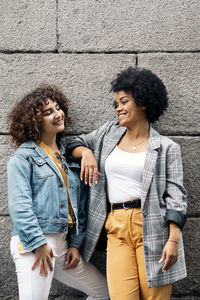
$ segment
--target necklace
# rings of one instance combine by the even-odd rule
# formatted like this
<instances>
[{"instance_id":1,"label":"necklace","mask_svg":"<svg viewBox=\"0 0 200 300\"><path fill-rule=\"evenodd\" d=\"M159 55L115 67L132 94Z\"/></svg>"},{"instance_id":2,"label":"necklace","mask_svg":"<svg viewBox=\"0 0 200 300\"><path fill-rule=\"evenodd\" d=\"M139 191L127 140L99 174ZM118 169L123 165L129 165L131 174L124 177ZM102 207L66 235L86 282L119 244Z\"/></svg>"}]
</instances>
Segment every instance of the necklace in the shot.
<instances>
[{"instance_id":1,"label":"necklace","mask_svg":"<svg viewBox=\"0 0 200 300\"><path fill-rule=\"evenodd\" d=\"M67 173L67 169L65 165L66 164L63 164L62 154L60 150L60 153L56 152L54 152L54 155L55 157L61 165L61 166L66 173Z\"/></svg>"},{"instance_id":2,"label":"necklace","mask_svg":"<svg viewBox=\"0 0 200 300\"><path fill-rule=\"evenodd\" d=\"M131 148L133 151L137 150L137 148L141 143L142 145L143 141L140 141L139 143L133 146L131 146Z\"/></svg>"},{"instance_id":3,"label":"necklace","mask_svg":"<svg viewBox=\"0 0 200 300\"><path fill-rule=\"evenodd\" d=\"M62 155L60 151L60 153L56 152L54 152L54 154L57 160L61 163L62 163Z\"/></svg>"},{"instance_id":4,"label":"necklace","mask_svg":"<svg viewBox=\"0 0 200 300\"><path fill-rule=\"evenodd\" d=\"M137 147L145 141L143 140L141 141L137 144L134 144L136 145L129 147L134 151L136 151Z\"/></svg>"}]
</instances>

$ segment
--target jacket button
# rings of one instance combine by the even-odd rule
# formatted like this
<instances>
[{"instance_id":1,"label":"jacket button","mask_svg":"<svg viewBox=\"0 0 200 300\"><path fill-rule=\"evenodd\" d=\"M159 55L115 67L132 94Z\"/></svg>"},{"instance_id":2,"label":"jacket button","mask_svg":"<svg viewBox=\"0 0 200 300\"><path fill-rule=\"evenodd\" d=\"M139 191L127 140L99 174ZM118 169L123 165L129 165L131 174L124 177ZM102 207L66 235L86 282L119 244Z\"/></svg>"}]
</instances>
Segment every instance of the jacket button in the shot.
<instances>
[{"instance_id":1,"label":"jacket button","mask_svg":"<svg viewBox=\"0 0 200 300\"><path fill-rule=\"evenodd\" d=\"M63 208L64 206L64 204L60 204L60 207Z\"/></svg>"},{"instance_id":2,"label":"jacket button","mask_svg":"<svg viewBox=\"0 0 200 300\"><path fill-rule=\"evenodd\" d=\"M147 211L145 210L143 210L143 216L146 217L147 215Z\"/></svg>"},{"instance_id":3,"label":"jacket button","mask_svg":"<svg viewBox=\"0 0 200 300\"><path fill-rule=\"evenodd\" d=\"M59 186L60 188L64 186L63 185L62 183L59 183Z\"/></svg>"}]
</instances>

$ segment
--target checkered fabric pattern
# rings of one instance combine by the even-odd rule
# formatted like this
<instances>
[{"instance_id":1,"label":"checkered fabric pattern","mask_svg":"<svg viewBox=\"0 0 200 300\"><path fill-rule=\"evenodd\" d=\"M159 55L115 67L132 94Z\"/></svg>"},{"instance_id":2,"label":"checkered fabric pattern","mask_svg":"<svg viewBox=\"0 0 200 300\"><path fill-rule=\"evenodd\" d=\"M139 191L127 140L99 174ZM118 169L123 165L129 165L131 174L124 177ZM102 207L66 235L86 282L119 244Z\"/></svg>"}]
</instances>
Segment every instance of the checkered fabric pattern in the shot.
<instances>
[{"instance_id":1,"label":"checkered fabric pattern","mask_svg":"<svg viewBox=\"0 0 200 300\"><path fill-rule=\"evenodd\" d=\"M182 237L179 244L179 254L178 261L166 272L162 272L162 264L159 264L163 248L168 239L169 233L169 228L166 216L168 212L186 214L186 192L183 186L183 176L180 146L170 139L161 135L151 127L149 141L144 168L143 175L141 201L141 206L143 218L143 236L144 252L148 287L163 285L174 282L186 277L186 270ZM75 138L68 143L68 149L70 150L79 145L84 145L92 150L98 163L99 170L101 174L97 185L93 184L89 193L88 214L87 231L83 249L83 256L86 261L89 260L94 250L106 218L107 211L106 188L105 172L104 170L105 160L112 151L126 131L126 127L120 127L118 122L111 121L106 123L98 129L88 134L85 134Z\"/></svg>"}]
</instances>

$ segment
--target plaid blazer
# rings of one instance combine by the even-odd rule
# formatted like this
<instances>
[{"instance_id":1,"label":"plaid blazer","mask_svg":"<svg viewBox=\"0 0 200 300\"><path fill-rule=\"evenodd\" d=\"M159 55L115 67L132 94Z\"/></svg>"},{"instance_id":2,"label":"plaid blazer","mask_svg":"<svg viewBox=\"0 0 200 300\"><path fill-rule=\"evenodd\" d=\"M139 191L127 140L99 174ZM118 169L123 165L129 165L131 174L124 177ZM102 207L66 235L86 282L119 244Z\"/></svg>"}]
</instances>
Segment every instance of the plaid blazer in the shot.
<instances>
[{"instance_id":1,"label":"plaid blazer","mask_svg":"<svg viewBox=\"0 0 200 300\"><path fill-rule=\"evenodd\" d=\"M166 272L162 272L162 264L159 263L164 246L168 239L169 233L169 221L175 222L182 228L186 220L186 192L183 186L183 176L180 146L173 141L166 137L162 136L151 127L150 134L143 174L141 200L141 205L143 220L143 237L144 253L148 286L149 287L164 285L177 281L187 276L186 270L182 236L180 240L178 261ZM120 127L118 122L111 121L106 123L98 129L88 134L84 134L69 141L67 146L70 151L77 146L84 145L92 150L97 161L99 170L101 174L98 184L93 184L89 191L88 216L86 237L83 248L83 258L88 262L94 250L98 240L107 215L106 184L104 167L106 159L112 151L126 131L126 127Z\"/></svg>"}]
</instances>

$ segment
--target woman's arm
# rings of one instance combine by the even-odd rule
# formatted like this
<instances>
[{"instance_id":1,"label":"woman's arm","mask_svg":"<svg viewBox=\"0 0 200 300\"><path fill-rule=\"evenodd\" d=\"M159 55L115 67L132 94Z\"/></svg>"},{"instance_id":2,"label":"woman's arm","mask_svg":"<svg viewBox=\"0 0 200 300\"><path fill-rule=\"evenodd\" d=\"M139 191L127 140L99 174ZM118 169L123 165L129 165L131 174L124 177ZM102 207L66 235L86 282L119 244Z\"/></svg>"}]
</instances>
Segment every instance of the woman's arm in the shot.
<instances>
[{"instance_id":1,"label":"woman's arm","mask_svg":"<svg viewBox=\"0 0 200 300\"><path fill-rule=\"evenodd\" d=\"M180 234L186 221L186 211L187 207L186 200L186 193L185 189L183 185L183 173L181 155L180 146L176 144L171 146L169 150L167 155L166 176L166 184L165 199L167 210L165 219L169 224L169 237L167 242L163 250L162 255L160 262L165 262L162 270L166 271L174 264L175 264L178 258L178 254Z\"/></svg>"},{"instance_id":2,"label":"woman's arm","mask_svg":"<svg viewBox=\"0 0 200 300\"><path fill-rule=\"evenodd\" d=\"M170 230L169 238L164 248L163 249L162 256L159 262L161 262L159 263L165 262L163 266L162 271L166 272L173 264L175 264L178 258L179 243L180 235L180 229L176 224L171 222L169 226L169 232Z\"/></svg>"},{"instance_id":3,"label":"woman's arm","mask_svg":"<svg viewBox=\"0 0 200 300\"><path fill-rule=\"evenodd\" d=\"M97 185L99 175L97 163L92 151L91 150L87 148L82 146L78 146L72 151L72 155L76 158L81 158L81 169L80 176L81 182L84 178L85 185L89 183L90 187L94 178L94 181Z\"/></svg>"},{"instance_id":4,"label":"woman's arm","mask_svg":"<svg viewBox=\"0 0 200 300\"><path fill-rule=\"evenodd\" d=\"M187 208L186 197L186 191L183 185L183 172L181 155L180 146L176 144L171 146L169 150L167 155L166 170L166 188L165 192L164 197L166 204L167 210L166 217L166 221L169 223L173 222L182 230L186 221L186 212Z\"/></svg>"},{"instance_id":5,"label":"woman's arm","mask_svg":"<svg viewBox=\"0 0 200 300\"><path fill-rule=\"evenodd\" d=\"M47 241L40 227L36 216L33 211L32 192L31 183L30 185L31 177L31 168L30 164L27 159L20 155L15 155L10 158L7 165L8 187L8 203L10 215L12 219L15 228L23 245L25 252L30 252L42 245L46 243Z\"/></svg>"},{"instance_id":6,"label":"woman's arm","mask_svg":"<svg viewBox=\"0 0 200 300\"><path fill-rule=\"evenodd\" d=\"M94 178L94 182L97 183L99 174L98 171L98 166L95 158L93 154L94 151L97 146L98 141L101 140L106 132L115 122L111 121L106 123L102 126L96 130L92 131L92 132L87 134L83 134L68 141L67 146L67 151L69 155L71 154L76 158L82 159L81 160L81 169L80 178L85 181L85 184L89 183L91 185Z\"/></svg>"},{"instance_id":7,"label":"woman's arm","mask_svg":"<svg viewBox=\"0 0 200 300\"><path fill-rule=\"evenodd\" d=\"M30 181L31 181L31 168L29 162L23 157L19 155L13 155L8 162L7 168L8 182L8 202L10 215L12 219L15 228L16 228L19 238L23 245L24 251L27 252L35 251L35 259L31 269L33 269L38 262L39 264L39 274L42 274L43 269L46 276L48 275L47 263L52 271L53 267L51 259L53 257L53 253L51 248L47 245L47 241L40 227L36 216L33 211L32 192Z\"/></svg>"}]
</instances>

